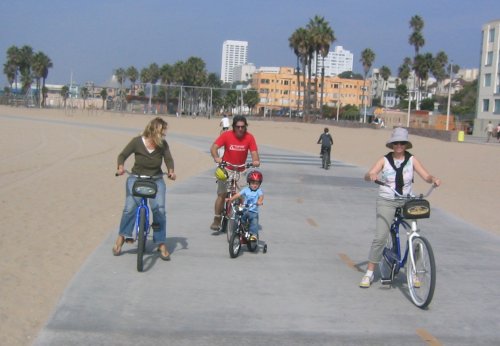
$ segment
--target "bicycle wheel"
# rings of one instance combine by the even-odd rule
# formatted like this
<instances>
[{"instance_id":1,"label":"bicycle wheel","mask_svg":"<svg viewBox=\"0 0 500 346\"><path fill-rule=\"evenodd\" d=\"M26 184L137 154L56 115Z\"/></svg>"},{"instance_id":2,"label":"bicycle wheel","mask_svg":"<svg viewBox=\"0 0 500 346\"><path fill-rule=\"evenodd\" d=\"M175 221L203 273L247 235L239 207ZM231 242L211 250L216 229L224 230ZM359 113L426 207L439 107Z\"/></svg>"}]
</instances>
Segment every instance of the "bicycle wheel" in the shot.
<instances>
[{"instance_id":1,"label":"bicycle wheel","mask_svg":"<svg viewBox=\"0 0 500 346\"><path fill-rule=\"evenodd\" d=\"M140 208L139 224L138 229L138 239L137 262L137 270L140 272L144 271L143 270L143 258L145 250L145 246L146 242L145 236L146 228L145 230L146 224L145 208Z\"/></svg>"},{"instance_id":2,"label":"bicycle wheel","mask_svg":"<svg viewBox=\"0 0 500 346\"><path fill-rule=\"evenodd\" d=\"M232 232L231 238L229 244L229 253L231 258L236 258L239 254L241 247L240 237L240 233L236 230L237 231Z\"/></svg>"},{"instance_id":3,"label":"bicycle wheel","mask_svg":"<svg viewBox=\"0 0 500 346\"><path fill-rule=\"evenodd\" d=\"M414 265L409 257L408 259L407 272L407 282L410 295L412 300L415 305L422 309L426 307L430 304L433 297L436 281L436 267L433 252L429 241L421 236L413 238L410 251L413 251Z\"/></svg>"},{"instance_id":4,"label":"bicycle wheel","mask_svg":"<svg viewBox=\"0 0 500 346\"><path fill-rule=\"evenodd\" d=\"M221 217L221 224L219 230L219 232L227 232L228 222L232 212L231 203L229 203L225 202ZM228 235L228 242L229 240L230 239Z\"/></svg>"},{"instance_id":5,"label":"bicycle wheel","mask_svg":"<svg viewBox=\"0 0 500 346\"><path fill-rule=\"evenodd\" d=\"M235 234L235 232L237 228L237 220L233 219L229 219L227 223L226 231L227 235L227 239L228 243L231 241L231 237L234 232Z\"/></svg>"},{"instance_id":6,"label":"bicycle wheel","mask_svg":"<svg viewBox=\"0 0 500 346\"><path fill-rule=\"evenodd\" d=\"M328 159L326 150L324 150L322 156L322 168L324 169L328 169Z\"/></svg>"}]
</instances>

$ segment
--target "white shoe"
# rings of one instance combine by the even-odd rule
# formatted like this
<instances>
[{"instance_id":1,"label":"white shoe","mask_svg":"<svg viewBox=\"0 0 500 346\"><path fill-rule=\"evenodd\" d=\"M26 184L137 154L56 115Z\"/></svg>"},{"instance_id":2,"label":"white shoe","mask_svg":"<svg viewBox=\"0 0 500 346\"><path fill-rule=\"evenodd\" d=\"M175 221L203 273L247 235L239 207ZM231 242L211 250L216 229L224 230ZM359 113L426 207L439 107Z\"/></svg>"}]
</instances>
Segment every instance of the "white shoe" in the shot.
<instances>
[{"instance_id":1,"label":"white shoe","mask_svg":"<svg viewBox=\"0 0 500 346\"><path fill-rule=\"evenodd\" d=\"M369 288L371 284L373 281L373 274L372 276L364 275L359 285L362 288Z\"/></svg>"}]
</instances>

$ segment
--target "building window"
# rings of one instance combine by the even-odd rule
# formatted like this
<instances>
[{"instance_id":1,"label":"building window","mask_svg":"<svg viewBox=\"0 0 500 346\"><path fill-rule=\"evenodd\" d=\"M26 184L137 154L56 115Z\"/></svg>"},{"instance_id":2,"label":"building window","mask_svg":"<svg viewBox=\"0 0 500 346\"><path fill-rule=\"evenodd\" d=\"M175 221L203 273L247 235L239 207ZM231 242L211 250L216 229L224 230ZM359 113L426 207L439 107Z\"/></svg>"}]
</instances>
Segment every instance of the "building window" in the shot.
<instances>
[{"instance_id":1,"label":"building window","mask_svg":"<svg viewBox=\"0 0 500 346\"><path fill-rule=\"evenodd\" d=\"M484 87L490 87L491 85L491 75L492 74L489 73L485 74L484 79Z\"/></svg>"},{"instance_id":2,"label":"building window","mask_svg":"<svg viewBox=\"0 0 500 346\"><path fill-rule=\"evenodd\" d=\"M489 99L483 99L483 112L488 112L489 110Z\"/></svg>"},{"instance_id":3,"label":"building window","mask_svg":"<svg viewBox=\"0 0 500 346\"><path fill-rule=\"evenodd\" d=\"M493 28L489 30L489 42L492 43L494 42L495 36L495 29Z\"/></svg>"},{"instance_id":4,"label":"building window","mask_svg":"<svg viewBox=\"0 0 500 346\"><path fill-rule=\"evenodd\" d=\"M486 63L485 61L485 66L491 66L493 61L493 51L489 51L488 53L487 51Z\"/></svg>"},{"instance_id":5,"label":"building window","mask_svg":"<svg viewBox=\"0 0 500 346\"><path fill-rule=\"evenodd\" d=\"M496 114L500 114L500 99L495 99L495 106L494 113Z\"/></svg>"}]
</instances>

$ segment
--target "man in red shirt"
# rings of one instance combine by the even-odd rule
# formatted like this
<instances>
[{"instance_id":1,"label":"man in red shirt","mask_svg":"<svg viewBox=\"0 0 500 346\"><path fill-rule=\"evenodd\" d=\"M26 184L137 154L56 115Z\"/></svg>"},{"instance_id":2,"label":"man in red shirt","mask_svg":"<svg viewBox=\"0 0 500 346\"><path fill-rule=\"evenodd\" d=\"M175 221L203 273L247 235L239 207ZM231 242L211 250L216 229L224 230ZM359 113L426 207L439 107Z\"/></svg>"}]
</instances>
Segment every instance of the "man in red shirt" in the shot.
<instances>
[{"instance_id":1,"label":"man in red shirt","mask_svg":"<svg viewBox=\"0 0 500 346\"><path fill-rule=\"evenodd\" d=\"M223 161L228 162L227 170L234 170L230 164L241 165L245 163L249 152L251 154L253 166L258 167L260 162L257 145L254 136L247 131L248 124L246 118L240 115L236 115L233 119L232 130L224 132L215 140L210 149L212 156L217 164ZM218 231L221 220L221 213L223 208L225 196L227 189L227 181L218 181L217 196L214 207L215 214L213 222L210 228ZM219 157L218 149L224 146L224 151L223 158ZM239 169L243 170L244 168Z\"/></svg>"}]
</instances>

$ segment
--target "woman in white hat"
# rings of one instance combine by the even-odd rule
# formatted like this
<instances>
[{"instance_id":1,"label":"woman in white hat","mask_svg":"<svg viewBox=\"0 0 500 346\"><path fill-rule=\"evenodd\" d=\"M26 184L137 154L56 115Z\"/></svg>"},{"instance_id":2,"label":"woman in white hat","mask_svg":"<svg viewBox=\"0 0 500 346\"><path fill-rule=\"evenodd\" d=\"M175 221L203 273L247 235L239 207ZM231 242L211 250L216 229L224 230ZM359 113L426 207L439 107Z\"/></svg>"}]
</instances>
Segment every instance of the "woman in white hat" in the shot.
<instances>
[{"instance_id":1,"label":"woman in white hat","mask_svg":"<svg viewBox=\"0 0 500 346\"><path fill-rule=\"evenodd\" d=\"M368 172L364 175L365 181L372 181L379 180L387 184L400 193L405 195L412 192L413 173L416 172L423 180L436 186L440 185L440 180L428 173L419 160L406 150L412 148L412 144L408 139L408 131L403 128L399 127L394 129L390 138L385 146L393 150L378 160ZM384 186L380 186L376 206L376 232L370 250L368 260L367 271L364 275L360 283L360 287L365 288L370 287L374 276L373 272L382 258L383 249L390 231L390 227L397 207L401 207L405 201L394 199L394 192L389 188Z\"/></svg>"}]
</instances>

